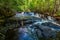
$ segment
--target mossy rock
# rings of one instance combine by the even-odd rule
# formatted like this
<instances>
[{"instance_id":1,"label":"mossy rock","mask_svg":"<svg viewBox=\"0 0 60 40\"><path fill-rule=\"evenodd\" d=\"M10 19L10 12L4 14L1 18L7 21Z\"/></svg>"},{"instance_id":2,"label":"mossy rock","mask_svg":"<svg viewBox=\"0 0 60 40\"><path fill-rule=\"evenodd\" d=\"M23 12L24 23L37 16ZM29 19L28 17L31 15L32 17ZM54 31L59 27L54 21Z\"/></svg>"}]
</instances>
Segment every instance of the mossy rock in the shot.
<instances>
[{"instance_id":1,"label":"mossy rock","mask_svg":"<svg viewBox=\"0 0 60 40\"><path fill-rule=\"evenodd\" d=\"M7 18L12 16L16 14L15 13L11 8L4 7L1 7L0 10L0 18Z\"/></svg>"}]
</instances>

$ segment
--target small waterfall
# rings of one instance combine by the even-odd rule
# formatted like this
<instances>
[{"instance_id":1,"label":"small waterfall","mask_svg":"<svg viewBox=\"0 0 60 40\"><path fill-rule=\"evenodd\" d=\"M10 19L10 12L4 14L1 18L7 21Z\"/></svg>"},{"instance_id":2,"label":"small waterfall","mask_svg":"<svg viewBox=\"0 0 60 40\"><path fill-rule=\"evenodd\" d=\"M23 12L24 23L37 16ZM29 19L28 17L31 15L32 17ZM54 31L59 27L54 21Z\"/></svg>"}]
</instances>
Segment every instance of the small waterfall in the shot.
<instances>
[{"instance_id":1,"label":"small waterfall","mask_svg":"<svg viewBox=\"0 0 60 40\"><path fill-rule=\"evenodd\" d=\"M43 20L39 21L38 21L33 24L35 24L39 23L40 24L47 22L54 22L54 18L50 16L47 16L47 19L46 17L42 18L43 15L44 17L44 15L32 12L22 12L20 13L16 13L15 17L26 16L30 16L40 18Z\"/></svg>"},{"instance_id":2,"label":"small waterfall","mask_svg":"<svg viewBox=\"0 0 60 40\"><path fill-rule=\"evenodd\" d=\"M55 19L53 17L49 16L47 16L48 20L52 22L54 22Z\"/></svg>"},{"instance_id":3,"label":"small waterfall","mask_svg":"<svg viewBox=\"0 0 60 40\"><path fill-rule=\"evenodd\" d=\"M24 12L24 15L27 16L34 16L34 12Z\"/></svg>"},{"instance_id":4,"label":"small waterfall","mask_svg":"<svg viewBox=\"0 0 60 40\"><path fill-rule=\"evenodd\" d=\"M54 37L55 34L55 29L60 29L60 26L58 26L54 24L52 22L54 22L55 19L52 17L51 16L47 16L47 18L46 17L44 17L44 15L41 15L37 13L35 14L33 12L30 12L30 13L29 12L16 13L15 17L19 19L20 18L20 16L24 16L25 17L25 16L31 16L31 19L27 19L28 22L26 22L26 25L24 25L24 27L22 27L20 26L20 28L18 29L18 40L38 40L38 37L40 38L40 37L45 37L46 38L46 37L52 37L53 36ZM42 18L41 16L43 16ZM33 21L32 23L31 21ZM20 24L21 22L19 22ZM30 22L31 24L29 24ZM38 36L37 35L38 34ZM18 17L19 17L19 18ZM19 20L20 21L20 20ZM37 21L36 21L37 20ZM50 22L51 22L51 23ZM39 39L40 40L40 39Z\"/></svg>"},{"instance_id":5,"label":"small waterfall","mask_svg":"<svg viewBox=\"0 0 60 40\"><path fill-rule=\"evenodd\" d=\"M39 14L37 13L36 12L35 17L38 17L39 19Z\"/></svg>"}]
</instances>

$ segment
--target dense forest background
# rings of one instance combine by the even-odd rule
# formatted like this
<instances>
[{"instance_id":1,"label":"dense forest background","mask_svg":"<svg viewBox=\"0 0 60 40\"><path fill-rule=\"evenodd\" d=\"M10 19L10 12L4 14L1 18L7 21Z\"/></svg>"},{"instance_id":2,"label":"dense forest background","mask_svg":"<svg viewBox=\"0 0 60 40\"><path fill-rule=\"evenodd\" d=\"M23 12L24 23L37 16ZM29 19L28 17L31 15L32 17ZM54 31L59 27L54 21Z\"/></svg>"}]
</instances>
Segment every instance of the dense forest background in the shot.
<instances>
[{"instance_id":1,"label":"dense forest background","mask_svg":"<svg viewBox=\"0 0 60 40\"><path fill-rule=\"evenodd\" d=\"M10 26L9 27L7 27L3 25L5 24L7 19L8 19L14 15L15 15L15 12L37 12L37 13L46 14L51 16L60 16L60 0L0 0L0 26L2 26L0 27L0 40L4 40L5 34L6 31ZM60 36L59 36L60 34L58 32L57 34L59 39L60 38ZM12 27L12 26L11 26ZM51 39L50 39L51 40Z\"/></svg>"},{"instance_id":2,"label":"dense forest background","mask_svg":"<svg viewBox=\"0 0 60 40\"><path fill-rule=\"evenodd\" d=\"M53 14L60 15L60 0L0 0L0 7L6 7L7 9L7 7L14 10L14 11L23 12L33 12L46 13L47 12L52 15Z\"/></svg>"}]
</instances>

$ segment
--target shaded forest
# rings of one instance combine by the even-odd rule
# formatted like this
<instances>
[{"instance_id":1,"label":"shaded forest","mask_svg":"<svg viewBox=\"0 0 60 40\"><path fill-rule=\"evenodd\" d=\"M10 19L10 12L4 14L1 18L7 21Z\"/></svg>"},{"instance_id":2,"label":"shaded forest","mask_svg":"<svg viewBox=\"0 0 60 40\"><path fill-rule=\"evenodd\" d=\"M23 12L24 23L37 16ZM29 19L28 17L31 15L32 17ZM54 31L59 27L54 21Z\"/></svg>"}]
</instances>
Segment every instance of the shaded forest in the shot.
<instances>
[{"instance_id":1,"label":"shaded forest","mask_svg":"<svg viewBox=\"0 0 60 40\"><path fill-rule=\"evenodd\" d=\"M17 27L18 23L17 20L12 21L14 20L11 21L10 18L12 18L15 14L16 16L16 12L20 12L18 13L23 12L32 12L45 15L47 16L51 16L55 18L56 18L57 22L60 23L60 0L0 0L0 40L4 40L5 38L6 31L9 29L11 29L15 27ZM60 32L59 31L56 35L56 37L57 35L56 40L60 40ZM7 23L8 25L9 20L12 24L12 22L16 22L16 25L15 23L16 26L13 25L15 24L13 24L6 26ZM46 39L49 40L54 40L54 38L48 38L50 39ZM43 38L41 38L41 40L46 40Z\"/></svg>"}]
</instances>

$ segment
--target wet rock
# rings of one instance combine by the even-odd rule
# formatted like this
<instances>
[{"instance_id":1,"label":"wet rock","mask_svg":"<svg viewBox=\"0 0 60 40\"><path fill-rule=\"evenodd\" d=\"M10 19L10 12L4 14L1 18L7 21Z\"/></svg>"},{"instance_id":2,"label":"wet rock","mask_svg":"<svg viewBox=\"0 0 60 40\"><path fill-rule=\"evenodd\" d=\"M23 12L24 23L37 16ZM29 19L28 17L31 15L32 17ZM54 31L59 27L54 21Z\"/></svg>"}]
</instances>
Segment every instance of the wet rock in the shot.
<instances>
[{"instance_id":1,"label":"wet rock","mask_svg":"<svg viewBox=\"0 0 60 40\"><path fill-rule=\"evenodd\" d=\"M43 25L35 25L37 27L37 29L40 29L38 30L39 32L36 32L39 33L38 36L39 36L39 34L41 34L40 36L42 35L42 37L44 37L44 38L50 38L51 37L54 38L56 36L56 32L49 27L47 26L43 26ZM40 32L40 33L39 33Z\"/></svg>"},{"instance_id":2,"label":"wet rock","mask_svg":"<svg viewBox=\"0 0 60 40\"><path fill-rule=\"evenodd\" d=\"M19 28L18 34L19 32L18 39L19 40L38 40L38 39L35 32L33 28L32 29L28 27L29 28L23 27L25 28Z\"/></svg>"},{"instance_id":3,"label":"wet rock","mask_svg":"<svg viewBox=\"0 0 60 40\"><path fill-rule=\"evenodd\" d=\"M44 20L44 19L42 20L42 18L31 17L31 18L24 20L24 24L27 24L22 27L20 25L19 28L16 28L16 29L11 29L7 31L7 33L6 34L7 36L6 36L7 37L6 40L41 40L38 38L43 37L43 38L55 38L56 37L56 33L55 30L52 30L52 27L56 26L48 22L48 20ZM18 17L20 17L19 14ZM17 23L20 24L20 22ZM40 22L42 23L40 24ZM46 23L47 21L48 23ZM27 14L30 15L30 14ZM19 21L19 18L18 18ZM21 21L21 20L20 20ZM52 26L51 26L52 25ZM57 27L57 26L56 27Z\"/></svg>"}]
</instances>

